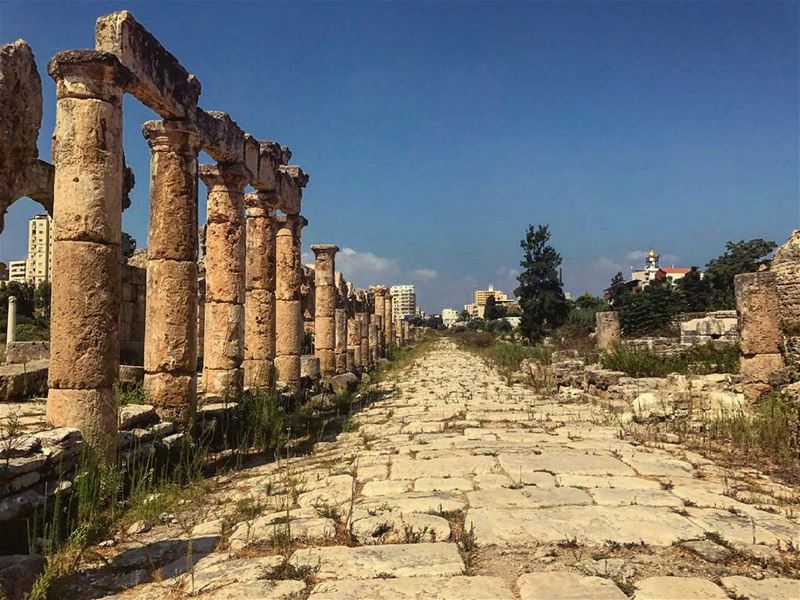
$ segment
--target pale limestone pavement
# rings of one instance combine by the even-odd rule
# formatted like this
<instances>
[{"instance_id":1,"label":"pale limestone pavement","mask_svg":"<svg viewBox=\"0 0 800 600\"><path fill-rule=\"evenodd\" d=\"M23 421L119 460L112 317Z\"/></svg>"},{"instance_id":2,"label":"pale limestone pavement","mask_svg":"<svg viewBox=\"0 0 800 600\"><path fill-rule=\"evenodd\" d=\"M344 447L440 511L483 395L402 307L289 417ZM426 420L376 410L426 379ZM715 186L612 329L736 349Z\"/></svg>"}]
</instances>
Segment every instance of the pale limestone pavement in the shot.
<instances>
[{"instance_id":1,"label":"pale limestone pavement","mask_svg":"<svg viewBox=\"0 0 800 600\"><path fill-rule=\"evenodd\" d=\"M358 414L359 429L317 446L313 455L283 460L220 480L220 489L204 500L201 513L118 544L110 563L128 568L92 585L136 586L113 597L156 598L195 595L203 598L420 599L626 600L745 598L753 600L800 599L796 549L800 541L796 491L751 471L732 472L676 445L644 446L622 438L617 417L584 399L539 395L531 388L507 385L494 370L446 340L382 386L385 395ZM163 549L165 536L184 543L183 555ZM195 539L188 553L186 538Z\"/></svg>"}]
</instances>

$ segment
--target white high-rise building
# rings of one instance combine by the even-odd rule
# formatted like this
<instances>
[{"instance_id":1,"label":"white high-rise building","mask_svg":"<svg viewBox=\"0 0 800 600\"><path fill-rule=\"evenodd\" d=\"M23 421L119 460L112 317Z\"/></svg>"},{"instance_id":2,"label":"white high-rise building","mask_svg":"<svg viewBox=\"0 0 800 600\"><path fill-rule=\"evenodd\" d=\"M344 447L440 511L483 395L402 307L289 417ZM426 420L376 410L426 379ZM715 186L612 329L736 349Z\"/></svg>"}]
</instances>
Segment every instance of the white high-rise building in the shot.
<instances>
[{"instance_id":1,"label":"white high-rise building","mask_svg":"<svg viewBox=\"0 0 800 600\"><path fill-rule=\"evenodd\" d=\"M53 232L52 219L47 213L33 216L29 221L28 252L25 277L27 282L37 285L52 279L52 260Z\"/></svg>"},{"instance_id":2,"label":"white high-rise building","mask_svg":"<svg viewBox=\"0 0 800 600\"><path fill-rule=\"evenodd\" d=\"M416 294L414 285L396 285L390 287L390 293L392 297L392 307L394 319L404 319L407 317L413 317L416 313Z\"/></svg>"},{"instance_id":3,"label":"white high-rise building","mask_svg":"<svg viewBox=\"0 0 800 600\"><path fill-rule=\"evenodd\" d=\"M8 281L11 282L26 283L26 260L17 260L15 261L9 261L8 274Z\"/></svg>"}]
</instances>

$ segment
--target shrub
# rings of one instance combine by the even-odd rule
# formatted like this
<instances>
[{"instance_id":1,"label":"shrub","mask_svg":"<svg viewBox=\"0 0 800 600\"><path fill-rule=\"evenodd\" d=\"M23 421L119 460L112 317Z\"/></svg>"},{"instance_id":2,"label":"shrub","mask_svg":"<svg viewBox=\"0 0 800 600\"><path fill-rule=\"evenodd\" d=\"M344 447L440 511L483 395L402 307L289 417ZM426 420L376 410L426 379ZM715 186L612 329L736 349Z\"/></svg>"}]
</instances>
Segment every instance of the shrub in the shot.
<instances>
[{"instance_id":1,"label":"shrub","mask_svg":"<svg viewBox=\"0 0 800 600\"><path fill-rule=\"evenodd\" d=\"M527 346L516 343L503 341L488 332L462 332L454 335L457 344L463 349L474 353L492 362L502 374L507 377L513 373L520 370L520 365L524 359L533 359L545 364L551 364L551 353L541 345Z\"/></svg>"},{"instance_id":2,"label":"shrub","mask_svg":"<svg viewBox=\"0 0 800 600\"><path fill-rule=\"evenodd\" d=\"M672 356L660 356L650 351L630 348L622 344L601 355L600 362L604 368L623 372L632 377L665 377L671 373L690 374L735 373L739 371L739 346L730 345L717 348L711 345L698 346L685 349Z\"/></svg>"},{"instance_id":3,"label":"shrub","mask_svg":"<svg viewBox=\"0 0 800 600\"><path fill-rule=\"evenodd\" d=\"M739 411L723 415L706 425L706 431L709 437L729 441L745 454L756 453L769 458L778 465L784 467L792 467L800 457L800 403L776 392L768 396L761 401L753 414L749 414ZM797 477L797 469L791 468L792 474Z\"/></svg>"}]
</instances>

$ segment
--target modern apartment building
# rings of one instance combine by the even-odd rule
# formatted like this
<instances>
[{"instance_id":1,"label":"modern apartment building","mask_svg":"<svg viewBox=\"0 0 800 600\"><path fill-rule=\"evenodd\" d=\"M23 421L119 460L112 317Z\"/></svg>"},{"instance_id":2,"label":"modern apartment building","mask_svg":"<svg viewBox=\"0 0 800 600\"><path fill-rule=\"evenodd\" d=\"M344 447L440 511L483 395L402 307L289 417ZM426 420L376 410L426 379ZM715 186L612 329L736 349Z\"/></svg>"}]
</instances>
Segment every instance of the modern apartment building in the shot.
<instances>
[{"instance_id":1,"label":"modern apartment building","mask_svg":"<svg viewBox=\"0 0 800 600\"><path fill-rule=\"evenodd\" d=\"M481 306L485 305L489 296L494 296L495 301L498 303L503 303L508 301L508 297L504 292L495 289L493 285L489 285L488 290L474 290L474 304Z\"/></svg>"},{"instance_id":2,"label":"modern apartment building","mask_svg":"<svg viewBox=\"0 0 800 600\"><path fill-rule=\"evenodd\" d=\"M393 317L396 319L403 319L409 317L413 317L416 313L416 294L414 285L396 285L390 287L390 293L392 296L392 303Z\"/></svg>"},{"instance_id":3,"label":"modern apartment building","mask_svg":"<svg viewBox=\"0 0 800 600\"><path fill-rule=\"evenodd\" d=\"M52 219L47 213L33 216L29 221L28 242L28 253L25 277L27 282L37 285L52 279L52 266L53 224Z\"/></svg>"},{"instance_id":4,"label":"modern apartment building","mask_svg":"<svg viewBox=\"0 0 800 600\"><path fill-rule=\"evenodd\" d=\"M15 261L9 261L8 274L8 281L11 282L26 283L26 260L17 260Z\"/></svg>"}]
</instances>

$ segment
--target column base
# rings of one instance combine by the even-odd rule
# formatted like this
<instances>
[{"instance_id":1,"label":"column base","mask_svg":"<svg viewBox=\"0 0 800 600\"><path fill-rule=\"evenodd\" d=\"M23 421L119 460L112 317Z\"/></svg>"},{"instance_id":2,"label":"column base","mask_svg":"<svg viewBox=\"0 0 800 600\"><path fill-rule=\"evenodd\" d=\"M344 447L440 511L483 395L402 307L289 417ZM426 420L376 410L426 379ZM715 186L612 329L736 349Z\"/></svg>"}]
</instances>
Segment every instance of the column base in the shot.
<instances>
[{"instance_id":1,"label":"column base","mask_svg":"<svg viewBox=\"0 0 800 600\"><path fill-rule=\"evenodd\" d=\"M157 413L162 420L173 422L179 430L185 429L189 424L196 410L197 385L196 374L162 372L146 373L144 375L143 388L149 401L155 408Z\"/></svg>"},{"instance_id":2,"label":"column base","mask_svg":"<svg viewBox=\"0 0 800 600\"><path fill-rule=\"evenodd\" d=\"M206 398L214 398L226 401L239 401L241 397L243 386L243 371L241 368L235 369L215 369L205 368L203 372L203 381Z\"/></svg>"},{"instance_id":3,"label":"column base","mask_svg":"<svg viewBox=\"0 0 800 600\"><path fill-rule=\"evenodd\" d=\"M85 442L107 460L113 460L116 451L118 426L117 405L114 391L110 389L90 389L84 390L51 388L48 392L46 420L55 427L69 427L79 429Z\"/></svg>"}]
</instances>

